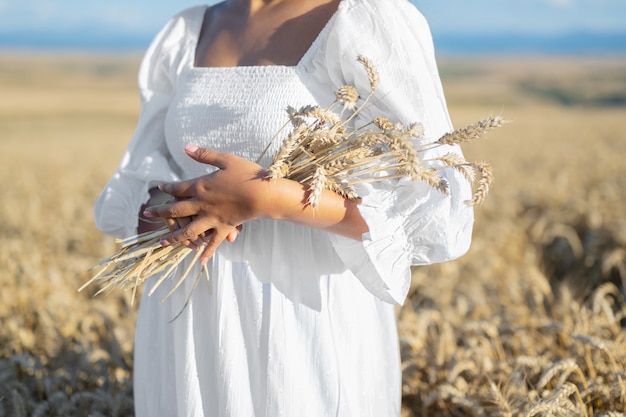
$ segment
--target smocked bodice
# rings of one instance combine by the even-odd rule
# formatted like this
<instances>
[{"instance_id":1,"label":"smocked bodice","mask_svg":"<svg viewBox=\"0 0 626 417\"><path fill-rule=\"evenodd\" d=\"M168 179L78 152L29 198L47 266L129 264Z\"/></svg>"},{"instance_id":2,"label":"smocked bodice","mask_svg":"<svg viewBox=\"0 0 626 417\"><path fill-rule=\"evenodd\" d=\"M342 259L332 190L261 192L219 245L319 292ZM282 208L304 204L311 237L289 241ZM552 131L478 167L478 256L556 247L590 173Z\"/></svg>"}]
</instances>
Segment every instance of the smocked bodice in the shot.
<instances>
[{"instance_id":1,"label":"smocked bodice","mask_svg":"<svg viewBox=\"0 0 626 417\"><path fill-rule=\"evenodd\" d=\"M314 103L314 99L299 78L295 67L279 66L249 66L251 67L200 68L190 67L182 74L176 87L176 93L167 113L165 128L166 143L175 161L181 169L184 177L191 177L205 173L211 168L201 165L189 158L184 152L184 145L192 144L224 152L232 153L255 162L266 146L289 119L286 111L287 105L296 107ZM287 132L284 128L280 135L273 140L271 147L260 162L263 167L269 165L271 158L282 142Z\"/></svg>"}]
</instances>

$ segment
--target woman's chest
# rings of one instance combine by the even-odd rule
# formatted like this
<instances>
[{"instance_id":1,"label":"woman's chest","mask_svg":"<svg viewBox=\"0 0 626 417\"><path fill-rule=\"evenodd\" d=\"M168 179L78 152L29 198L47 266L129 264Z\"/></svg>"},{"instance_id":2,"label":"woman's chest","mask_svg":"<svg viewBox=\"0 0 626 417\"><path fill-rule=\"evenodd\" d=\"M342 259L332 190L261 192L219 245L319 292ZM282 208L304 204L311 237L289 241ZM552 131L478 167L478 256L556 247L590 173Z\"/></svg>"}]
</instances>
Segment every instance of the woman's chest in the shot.
<instances>
[{"instance_id":1,"label":"woman's chest","mask_svg":"<svg viewBox=\"0 0 626 417\"><path fill-rule=\"evenodd\" d=\"M165 132L166 142L170 152L183 171L198 174L197 169L207 170L188 158L183 150L186 144L192 144L234 154L253 161L257 160L267 145L271 142L270 150L260 162L264 166L269 165L270 159L277 149L287 132L283 128L289 121L287 106L299 107L305 105L315 104L313 97L300 80L294 67L237 67L235 68L192 68L182 74L176 86L176 92L169 107L165 121Z\"/></svg>"}]
</instances>

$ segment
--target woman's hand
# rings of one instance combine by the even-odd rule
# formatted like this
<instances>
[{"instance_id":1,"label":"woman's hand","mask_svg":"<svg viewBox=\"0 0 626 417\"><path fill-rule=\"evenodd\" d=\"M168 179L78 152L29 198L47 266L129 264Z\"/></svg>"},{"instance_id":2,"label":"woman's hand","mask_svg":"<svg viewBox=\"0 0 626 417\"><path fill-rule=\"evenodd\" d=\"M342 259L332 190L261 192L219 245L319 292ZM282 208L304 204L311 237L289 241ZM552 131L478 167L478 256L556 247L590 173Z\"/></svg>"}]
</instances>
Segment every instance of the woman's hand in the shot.
<instances>
[{"instance_id":1,"label":"woman's hand","mask_svg":"<svg viewBox=\"0 0 626 417\"><path fill-rule=\"evenodd\" d=\"M198 161L217 167L219 170L211 174L190 180L176 183L164 184L158 188L164 192L177 198L175 202L149 207L143 213L144 217L151 218L160 217L165 218L172 233L161 241L164 246L177 242L193 247L205 242L207 246L201 258L201 262L206 262L224 240L234 241L244 222L263 216L260 208L265 197L267 183L266 174L259 165L236 156L188 145L185 149L190 156Z\"/></svg>"},{"instance_id":2,"label":"woman's hand","mask_svg":"<svg viewBox=\"0 0 626 417\"><path fill-rule=\"evenodd\" d=\"M183 228L194 219L190 217L183 217L174 219L148 218L144 215L145 209L152 206L156 206L176 201L172 196L163 192L157 188L150 189L150 197L147 203L141 206L138 220L137 233L142 234L160 229L165 225L172 233ZM203 233L200 238L188 245L195 249L204 244L207 236ZM239 226L227 236L226 240L232 243L236 240L238 234L241 230L241 226Z\"/></svg>"},{"instance_id":3,"label":"woman's hand","mask_svg":"<svg viewBox=\"0 0 626 417\"><path fill-rule=\"evenodd\" d=\"M165 219L165 222L171 232L175 232L185 227L193 221L194 217L181 217L183 218L169 219ZM201 246L205 244L209 241L209 235L212 231L208 231L199 235L199 238L194 241L190 243L185 242L186 245L193 249L197 249ZM242 229L242 225L240 225L235 228L227 235L225 239L230 243L235 241L239 233Z\"/></svg>"}]
</instances>

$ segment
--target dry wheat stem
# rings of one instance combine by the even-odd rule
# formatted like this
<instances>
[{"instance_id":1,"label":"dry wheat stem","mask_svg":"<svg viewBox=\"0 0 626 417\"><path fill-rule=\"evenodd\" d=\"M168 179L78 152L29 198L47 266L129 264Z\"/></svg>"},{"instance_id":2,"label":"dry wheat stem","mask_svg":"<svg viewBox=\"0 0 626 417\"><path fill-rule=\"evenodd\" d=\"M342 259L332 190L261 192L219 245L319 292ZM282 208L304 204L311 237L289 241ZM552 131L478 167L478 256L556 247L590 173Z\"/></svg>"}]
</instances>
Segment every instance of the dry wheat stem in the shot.
<instances>
[{"instance_id":1,"label":"dry wheat stem","mask_svg":"<svg viewBox=\"0 0 626 417\"><path fill-rule=\"evenodd\" d=\"M478 139L484 136L488 131L501 126L506 123L501 116L491 116L477 122L466 127L446 134L434 143L442 145L452 145L470 142Z\"/></svg>"},{"instance_id":2,"label":"dry wheat stem","mask_svg":"<svg viewBox=\"0 0 626 417\"><path fill-rule=\"evenodd\" d=\"M480 176L480 179L477 187L474 193L472 200L465 201L469 205L479 205L483 203L487 195L489 190L493 184L494 179L490 165L484 162L477 162L473 164L477 169Z\"/></svg>"},{"instance_id":3,"label":"dry wheat stem","mask_svg":"<svg viewBox=\"0 0 626 417\"><path fill-rule=\"evenodd\" d=\"M494 404L498 405L499 411L504 417L512 417L513 415L512 408L507 399L500 389L500 388L496 386L493 381L489 380L489 391L493 399Z\"/></svg>"},{"instance_id":4,"label":"dry wheat stem","mask_svg":"<svg viewBox=\"0 0 626 417\"><path fill-rule=\"evenodd\" d=\"M134 301L137 287L150 277L162 272L162 275L153 286L149 294L151 295L167 277L171 275L178 266L193 250L181 244L176 244L162 247L159 240L170 232L166 227L157 230L117 240L121 246L118 252L93 266L90 270L95 272L90 280L80 287L79 292L91 284L102 281L103 287L98 290L95 296L114 288L129 289L133 291L131 298L131 305ZM178 288L189 272L188 268L174 288ZM168 298L174 291L170 291L164 299Z\"/></svg>"},{"instance_id":5,"label":"dry wheat stem","mask_svg":"<svg viewBox=\"0 0 626 417\"><path fill-rule=\"evenodd\" d=\"M267 152L271 146L278 137L283 130L288 126L290 122L286 122L279 130L270 140L259 156L255 162L259 163L263 157Z\"/></svg>"},{"instance_id":6,"label":"dry wheat stem","mask_svg":"<svg viewBox=\"0 0 626 417\"><path fill-rule=\"evenodd\" d=\"M208 283L210 283L210 278L207 265L204 264L201 271L198 274L195 280L191 290L189 293L183 306L178 314L170 320L170 323L176 320L185 310L189 304L192 296L199 283L202 278L203 271ZM192 263L193 265L193 260Z\"/></svg>"}]
</instances>

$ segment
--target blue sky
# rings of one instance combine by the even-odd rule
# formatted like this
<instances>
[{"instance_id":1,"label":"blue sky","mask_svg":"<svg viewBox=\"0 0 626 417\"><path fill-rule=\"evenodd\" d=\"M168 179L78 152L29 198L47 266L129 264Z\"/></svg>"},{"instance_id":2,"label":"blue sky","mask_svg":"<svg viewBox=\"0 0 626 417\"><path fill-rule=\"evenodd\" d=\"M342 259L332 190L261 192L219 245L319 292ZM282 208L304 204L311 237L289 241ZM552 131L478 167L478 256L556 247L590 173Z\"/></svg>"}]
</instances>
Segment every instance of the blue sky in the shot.
<instances>
[{"instance_id":1,"label":"blue sky","mask_svg":"<svg viewBox=\"0 0 626 417\"><path fill-rule=\"evenodd\" d=\"M413 0L429 19L434 30L451 31L489 31L510 30L519 32L534 31L548 32L584 29L598 31L626 31L626 0ZM172 14L185 7L198 4L199 0L111 0L103 1L81 0L0 0L0 27L4 30L17 27L56 27L79 26L96 23L114 26L122 30L141 31L155 31Z\"/></svg>"},{"instance_id":2,"label":"blue sky","mask_svg":"<svg viewBox=\"0 0 626 417\"><path fill-rule=\"evenodd\" d=\"M434 34L460 34L469 35L503 33L516 34L549 35L574 32L613 33L617 32L626 33L626 0L412 0L428 18ZM151 38L170 16L183 8L202 2L197 0L111 0L103 1L81 0L0 0L0 34L4 34L5 41L13 33L33 31L38 33L73 32L85 27L85 32L105 32Z\"/></svg>"},{"instance_id":3,"label":"blue sky","mask_svg":"<svg viewBox=\"0 0 626 417\"><path fill-rule=\"evenodd\" d=\"M522 34L557 34L569 32L587 32L606 33L626 31L626 1L622 0L439 0L417 0L413 1L428 18L433 30L451 33L477 33L510 32Z\"/></svg>"}]
</instances>

